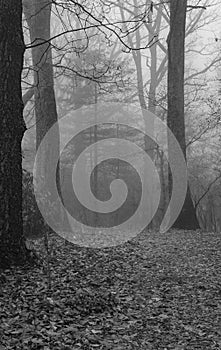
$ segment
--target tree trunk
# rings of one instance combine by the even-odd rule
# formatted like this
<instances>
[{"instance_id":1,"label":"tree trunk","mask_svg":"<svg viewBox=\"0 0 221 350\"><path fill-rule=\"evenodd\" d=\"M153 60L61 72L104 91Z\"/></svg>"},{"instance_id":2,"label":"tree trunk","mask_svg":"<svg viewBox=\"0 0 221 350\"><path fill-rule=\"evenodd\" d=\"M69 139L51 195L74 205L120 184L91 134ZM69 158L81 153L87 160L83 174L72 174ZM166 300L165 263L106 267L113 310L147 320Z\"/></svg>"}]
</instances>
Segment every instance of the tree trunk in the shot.
<instances>
[{"instance_id":1,"label":"tree trunk","mask_svg":"<svg viewBox=\"0 0 221 350\"><path fill-rule=\"evenodd\" d=\"M23 264L28 256L23 234L22 215L22 160L21 143L25 129L25 124L23 118L23 108L21 86L21 74L23 66L23 58L25 47L23 39L22 24L22 5L21 0L1 0L0 3L0 128L1 132L0 139L0 267L7 267L14 264Z\"/></svg>"},{"instance_id":2,"label":"tree trunk","mask_svg":"<svg viewBox=\"0 0 221 350\"><path fill-rule=\"evenodd\" d=\"M36 149L37 149L43 138L52 125L57 122L57 114L54 87L52 56L52 52L50 40L50 25L52 0L24 0L24 12L29 28L31 42L33 46L32 51L32 60L34 72L34 83L35 89L34 93L35 99L36 129Z\"/></svg>"},{"instance_id":3,"label":"tree trunk","mask_svg":"<svg viewBox=\"0 0 221 350\"><path fill-rule=\"evenodd\" d=\"M185 125L184 114L184 59L185 37L186 14L187 0L170 0L170 30L167 41L168 47L168 117L167 122L169 127L177 139L186 159ZM183 229L199 229L199 224L196 215L191 196L189 185L188 188L185 201L181 212L173 226L174 228ZM171 180L169 186L171 189ZM170 143L169 148L170 150Z\"/></svg>"},{"instance_id":4,"label":"tree trunk","mask_svg":"<svg viewBox=\"0 0 221 350\"><path fill-rule=\"evenodd\" d=\"M52 179L48 176L51 165L51 160L59 159L60 141L59 128L57 122L58 120L54 87L53 65L52 56L52 49L50 41L51 34L50 31L52 0L24 0L24 12L29 28L30 38L32 45L32 61L34 72L34 91L35 105L36 127L36 150L38 150L40 144L46 134L54 124L58 126L53 128L54 131L50 138L48 137L45 145L44 152L41 153L36 173L37 181L42 181L42 186L41 191L46 200L50 201L52 208L56 198ZM61 215L59 219L63 221L66 220L62 207L60 213L50 213L58 219L58 215ZM57 171L57 189L61 195L60 182L60 175ZM59 160L58 162L58 170L59 168Z\"/></svg>"}]
</instances>

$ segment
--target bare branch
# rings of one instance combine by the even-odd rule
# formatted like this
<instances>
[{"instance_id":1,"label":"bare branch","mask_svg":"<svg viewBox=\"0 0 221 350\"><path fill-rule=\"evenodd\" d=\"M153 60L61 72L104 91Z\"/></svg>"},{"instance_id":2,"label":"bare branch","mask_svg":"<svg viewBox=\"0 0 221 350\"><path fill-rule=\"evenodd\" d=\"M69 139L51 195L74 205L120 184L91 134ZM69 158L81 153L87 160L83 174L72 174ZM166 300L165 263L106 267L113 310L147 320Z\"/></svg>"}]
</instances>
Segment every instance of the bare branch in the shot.
<instances>
[{"instance_id":1,"label":"bare branch","mask_svg":"<svg viewBox=\"0 0 221 350\"><path fill-rule=\"evenodd\" d=\"M27 91L26 91L22 97L24 108L26 105L30 100L33 96L34 94L34 87L32 87Z\"/></svg>"},{"instance_id":2,"label":"bare branch","mask_svg":"<svg viewBox=\"0 0 221 350\"><path fill-rule=\"evenodd\" d=\"M197 207L201 201L206 195L210 190L211 188L218 180L219 179L221 178L221 173L219 173L215 178L208 186L204 193L203 193L195 203L195 208L197 208Z\"/></svg>"},{"instance_id":3,"label":"bare branch","mask_svg":"<svg viewBox=\"0 0 221 350\"><path fill-rule=\"evenodd\" d=\"M207 8L208 7L197 5L199 6L189 5L188 4L187 8L194 9L201 9L206 10Z\"/></svg>"}]
</instances>

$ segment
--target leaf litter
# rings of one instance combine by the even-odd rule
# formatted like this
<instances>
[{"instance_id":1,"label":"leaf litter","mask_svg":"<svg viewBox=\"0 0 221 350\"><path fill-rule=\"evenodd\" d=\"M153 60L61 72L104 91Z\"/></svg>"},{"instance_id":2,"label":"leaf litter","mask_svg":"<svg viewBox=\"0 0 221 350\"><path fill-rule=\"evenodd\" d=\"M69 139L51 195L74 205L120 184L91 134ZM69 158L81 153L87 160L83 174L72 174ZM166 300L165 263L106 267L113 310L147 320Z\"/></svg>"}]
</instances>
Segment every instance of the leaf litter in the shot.
<instances>
[{"instance_id":1,"label":"leaf litter","mask_svg":"<svg viewBox=\"0 0 221 350\"><path fill-rule=\"evenodd\" d=\"M207 233L199 231L180 231L172 230L166 233L144 231L137 237L123 245L112 248L96 249L83 248L72 244L53 234L48 238L51 249L50 260L51 290L48 285L48 274L43 239L32 243L40 259L40 264L34 267L18 268L3 271L0 283L0 350L22 349L45 350L96 350L170 350L221 349L221 235L217 233Z\"/></svg>"}]
</instances>

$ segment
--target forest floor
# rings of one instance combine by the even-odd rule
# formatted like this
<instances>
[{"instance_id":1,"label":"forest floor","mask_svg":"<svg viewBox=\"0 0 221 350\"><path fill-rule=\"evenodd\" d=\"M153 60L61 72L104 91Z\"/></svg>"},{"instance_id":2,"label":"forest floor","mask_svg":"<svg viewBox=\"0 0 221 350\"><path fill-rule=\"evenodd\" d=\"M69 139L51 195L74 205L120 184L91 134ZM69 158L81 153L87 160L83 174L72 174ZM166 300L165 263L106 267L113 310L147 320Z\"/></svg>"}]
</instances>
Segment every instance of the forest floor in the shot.
<instances>
[{"instance_id":1,"label":"forest floor","mask_svg":"<svg viewBox=\"0 0 221 350\"><path fill-rule=\"evenodd\" d=\"M45 255L42 239L33 244L42 258L41 266L29 268L16 268L4 271L5 278L0 287L0 349L57 350L97 349L102 350L168 350L221 349L221 234L172 230L165 234L144 232L126 244L114 248L96 249L81 248L65 241L58 236L50 236L50 244L53 249L51 256L51 292L49 289Z\"/></svg>"}]
</instances>

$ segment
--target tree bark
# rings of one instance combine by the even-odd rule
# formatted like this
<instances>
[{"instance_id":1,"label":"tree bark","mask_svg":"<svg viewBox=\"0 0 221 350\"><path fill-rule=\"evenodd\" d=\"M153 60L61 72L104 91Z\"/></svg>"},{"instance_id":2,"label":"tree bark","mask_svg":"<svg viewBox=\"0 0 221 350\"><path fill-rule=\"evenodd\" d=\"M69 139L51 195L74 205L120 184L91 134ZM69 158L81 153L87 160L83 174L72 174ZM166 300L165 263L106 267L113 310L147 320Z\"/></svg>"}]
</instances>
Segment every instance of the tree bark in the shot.
<instances>
[{"instance_id":1,"label":"tree bark","mask_svg":"<svg viewBox=\"0 0 221 350\"><path fill-rule=\"evenodd\" d=\"M14 264L22 264L26 261L27 255L27 251L23 234L22 215L22 161L21 142L26 128L23 118L23 108L21 86L21 76L23 65L23 58L25 47L23 39L22 24L22 5L21 0L1 0L0 3L0 128L1 132L0 139L0 267L4 268Z\"/></svg>"},{"instance_id":2,"label":"tree bark","mask_svg":"<svg viewBox=\"0 0 221 350\"><path fill-rule=\"evenodd\" d=\"M170 30L167 41L168 47L168 115L167 124L177 139L186 159L185 123L184 114L184 59L185 37L186 16L187 0L170 0ZM173 226L174 228L183 229L199 229L199 224L196 215L191 196L190 190L188 185L185 201L181 212ZM169 145L169 155L171 150ZM171 189L171 180L169 186Z\"/></svg>"}]
</instances>

